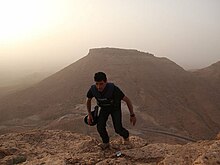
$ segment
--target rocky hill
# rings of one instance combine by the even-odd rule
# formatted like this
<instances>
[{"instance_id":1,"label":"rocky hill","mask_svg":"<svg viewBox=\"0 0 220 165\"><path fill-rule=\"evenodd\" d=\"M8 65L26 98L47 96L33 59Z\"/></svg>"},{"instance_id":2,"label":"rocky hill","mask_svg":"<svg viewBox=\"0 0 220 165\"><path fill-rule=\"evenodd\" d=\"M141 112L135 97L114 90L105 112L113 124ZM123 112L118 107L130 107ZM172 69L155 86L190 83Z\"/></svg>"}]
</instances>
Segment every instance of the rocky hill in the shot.
<instances>
[{"instance_id":1,"label":"rocky hill","mask_svg":"<svg viewBox=\"0 0 220 165\"><path fill-rule=\"evenodd\" d=\"M11 81L8 77L9 80L4 83L0 84L0 98L10 94L13 93L15 93L22 90L27 88L39 82L44 79L50 75L52 74L50 73L32 73L34 74L27 75L23 77L15 78L14 78L12 73L11 78L12 76L13 78ZM4 82L5 78L7 80L7 77L3 77L5 76L3 75L0 80L0 82ZM2 76L1 72L0 75L0 76Z\"/></svg>"},{"instance_id":2,"label":"rocky hill","mask_svg":"<svg viewBox=\"0 0 220 165\"><path fill-rule=\"evenodd\" d=\"M130 136L130 144L123 144L121 139L117 136L112 138L110 149L102 150L98 145L100 142L93 137L80 134L63 131L34 130L23 133L5 134L0 136L0 164L13 165L11 164L34 165L38 165L43 164L47 165L51 164L56 165L94 165L92 164L103 165L107 164L114 165L116 164L125 165L135 164L140 165L146 164L151 165L168 165L172 164L185 165L215 165L220 164L220 140L204 141L199 141L195 143L188 143L184 145L172 145L161 143L151 143L137 136Z\"/></svg>"},{"instance_id":3,"label":"rocky hill","mask_svg":"<svg viewBox=\"0 0 220 165\"><path fill-rule=\"evenodd\" d=\"M84 124L82 124L83 117L86 113L85 102L86 93L91 84L93 84L93 74L98 71L103 71L107 73L109 81L113 82L122 89L125 93L133 102L138 119L138 122L135 128L131 128L134 134L136 134L160 141L169 135L179 136L194 140L203 139L212 139L220 131L220 95L214 84L212 85L208 84L206 80L193 73L188 72L173 62L166 58L160 58L148 53L132 50L109 48L102 48L98 49L90 49L88 55L37 84L29 88L7 96L0 99L0 133L21 131L38 127L50 129L57 128L76 132L85 133ZM128 115L125 114L124 120L125 126L130 128L129 124ZM123 108L124 114L127 110L126 107Z\"/></svg>"},{"instance_id":4,"label":"rocky hill","mask_svg":"<svg viewBox=\"0 0 220 165\"><path fill-rule=\"evenodd\" d=\"M194 71L193 74L194 74L208 83L214 88L220 92L220 61L217 62L205 68Z\"/></svg>"}]
</instances>

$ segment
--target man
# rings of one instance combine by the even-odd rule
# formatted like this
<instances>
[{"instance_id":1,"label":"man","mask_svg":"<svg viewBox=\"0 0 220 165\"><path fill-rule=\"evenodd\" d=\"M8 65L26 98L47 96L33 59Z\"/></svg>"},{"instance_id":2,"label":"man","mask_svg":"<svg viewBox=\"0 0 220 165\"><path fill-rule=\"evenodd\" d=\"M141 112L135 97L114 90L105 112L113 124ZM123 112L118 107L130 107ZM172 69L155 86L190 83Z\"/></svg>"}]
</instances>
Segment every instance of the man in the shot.
<instances>
[{"instance_id":1,"label":"man","mask_svg":"<svg viewBox=\"0 0 220 165\"><path fill-rule=\"evenodd\" d=\"M88 125L92 124L93 120L93 118L91 112L91 101L94 96L98 105L101 107L97 124L97 130L100 135L102 139L103 144L100 146L104 149L108 148L109 146L109 137L106 128L106 123L108 119L109 115L111 115L113 123L114 128L116 133L123 137L124 141L129 141L129 133L122 125L121 100L125 101L129 110L130 114L130 121L134 126L136 122L136 118L134 113L132 104L128 97L124 95L124 93L116 86L112 83L108 83L107 80L106 74L102 72L97 72L94 77L95 85L92 85L87 94L87 101L86 101L88 113Z\"/></svg>"}]
</instances>

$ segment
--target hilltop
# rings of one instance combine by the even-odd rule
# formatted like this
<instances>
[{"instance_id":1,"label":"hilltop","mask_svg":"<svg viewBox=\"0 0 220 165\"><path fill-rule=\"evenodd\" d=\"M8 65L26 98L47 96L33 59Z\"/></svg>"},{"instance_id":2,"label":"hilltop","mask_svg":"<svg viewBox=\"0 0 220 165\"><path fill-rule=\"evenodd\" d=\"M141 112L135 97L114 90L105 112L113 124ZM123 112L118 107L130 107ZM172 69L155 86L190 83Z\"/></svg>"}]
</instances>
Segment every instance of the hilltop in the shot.
<instances>
[{"instance_id":1,"label":"hilltop","mask_svg":"<svg viewBox=\"0 0 220 165\"><path fill-rule=\"evenodd\" d=\"M117 136L112 138L111 144L111 148L103 151L98 145L100 142L93 137L66 131L60 131L56 130L52 131L46 130L33 130L28 132L0 135L0 164L21 164L25 165L36 164L72 165L87 165L94 165L92 164L101 165L108 164L112 165L119 164L126 165L135 164L139 165L144 164L153 165L158 164L165 165L172 164L185 165L194 164L207 165L220 164L220 140L205 141L201 141L194 143L190 143L183 145L172 145L161 143L149 143L145 140L136 136L130 136L130 144L126 145L122 144L122 139Z\"/></svg>"}]
</instances>

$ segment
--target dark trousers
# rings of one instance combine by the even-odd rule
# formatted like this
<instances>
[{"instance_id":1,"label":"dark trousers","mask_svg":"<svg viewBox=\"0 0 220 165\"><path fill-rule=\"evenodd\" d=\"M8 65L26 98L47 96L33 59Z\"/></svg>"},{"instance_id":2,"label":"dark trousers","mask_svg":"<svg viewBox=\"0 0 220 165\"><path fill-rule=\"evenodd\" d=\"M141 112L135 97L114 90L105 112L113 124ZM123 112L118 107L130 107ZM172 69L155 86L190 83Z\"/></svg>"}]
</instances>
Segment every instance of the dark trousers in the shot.
<instances>
[{"instance_id":1,"label":"dark trousers","mask_svg":"<svg viewBox=\"0 0 220 165\"><path fill-rule=\"evenodd\" d=\"M124 127L123 129L122 122L122 116L121 109L111 109L101 108L99 115L99 117L97 125L97 129L102 139L103 143L107 143L109 142L109 138L108 133L106 129L106 123L108 119L109 115L111 115L115 132L124 138L128 138L129 136L129 132Z\"/></svg>"}]
</instances>

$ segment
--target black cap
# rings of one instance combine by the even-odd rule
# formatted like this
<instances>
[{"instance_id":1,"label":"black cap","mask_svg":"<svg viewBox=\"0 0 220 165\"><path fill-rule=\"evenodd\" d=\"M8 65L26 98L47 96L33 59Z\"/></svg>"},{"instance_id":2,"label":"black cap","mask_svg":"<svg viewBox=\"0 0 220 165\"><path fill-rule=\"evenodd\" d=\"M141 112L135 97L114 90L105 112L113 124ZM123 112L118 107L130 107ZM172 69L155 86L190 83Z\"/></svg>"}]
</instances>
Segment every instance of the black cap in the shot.
<instances>
[{"instance_id":1,"label":"black cap","mask_svg":"<svg viewBox=\"0 0 220 165\"><path fill-rule=\"evenodd\" d=\"M90 126L93 126L97 124L98 120L98 111L96 108L95 110L91 112L93 119L92 124L91 122ZM88 122L88 116L87 114L84 118L84 122L88 125L89 125Z\"/></svg>"}]
</instances>

